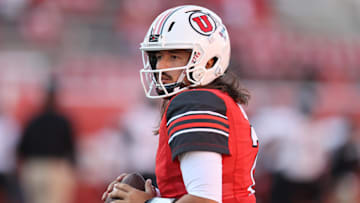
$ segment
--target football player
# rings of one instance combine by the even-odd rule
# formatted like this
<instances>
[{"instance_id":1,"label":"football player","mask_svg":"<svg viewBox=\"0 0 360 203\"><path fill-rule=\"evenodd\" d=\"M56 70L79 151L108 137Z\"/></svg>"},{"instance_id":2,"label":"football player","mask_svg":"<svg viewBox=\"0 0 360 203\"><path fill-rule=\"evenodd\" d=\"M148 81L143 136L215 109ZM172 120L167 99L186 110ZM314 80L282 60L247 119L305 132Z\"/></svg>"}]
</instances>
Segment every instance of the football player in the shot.
<instances>
[{"instance_id":1,"label":"football player","mask_svg":"<svg viewBox=\"0 0 360 203\"><path fill-rule=\"evenodd\" d=\"M159 15L151 25L140 48L143 56L144 67L140 72L142 82L147 98L163 98L163 105L161 110L162 118L158 132L159 136L159 142L156 158L156 175L159 193L156 195L149 180L145 183L146 189L145 193L128 185L119 182L123 176L109 185L108 189L103 196L104 200L107 196L121 199L113 202L165 203L174 202L181 203L214 202L233 203L256 203L254 173L258 149L258 139L241 105L247 103L249 96L248 92L240 87L238 79L227 70L230 58L230 42L228 32L220 17L213 12L203 7L188 5L184 5L167 10Z\"/></svg>"}]
</instances>

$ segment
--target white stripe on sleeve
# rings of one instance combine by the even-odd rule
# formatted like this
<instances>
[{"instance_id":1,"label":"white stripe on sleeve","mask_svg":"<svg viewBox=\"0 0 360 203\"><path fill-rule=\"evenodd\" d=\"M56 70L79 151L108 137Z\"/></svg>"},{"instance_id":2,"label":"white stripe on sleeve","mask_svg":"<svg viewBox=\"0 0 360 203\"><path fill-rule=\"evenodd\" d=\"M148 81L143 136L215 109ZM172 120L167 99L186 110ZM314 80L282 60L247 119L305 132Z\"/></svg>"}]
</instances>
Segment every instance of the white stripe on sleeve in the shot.
<instances>
[{"instance_id":1,"label":"white stripe on sleeve","mask_svg":"<svg viewBox=\"0 0 360 203\"><path fill-rule=\"evenodd\" d=\"M205 114L217 116L223 118L227 120L228 119L227 116L225 116L219 113L211 111L190 111L183 113L173 117L167 122L167 126L169 126L170 123L176 119L177 119L184 116L198 114Z\"/></svg>"}]
</instances>

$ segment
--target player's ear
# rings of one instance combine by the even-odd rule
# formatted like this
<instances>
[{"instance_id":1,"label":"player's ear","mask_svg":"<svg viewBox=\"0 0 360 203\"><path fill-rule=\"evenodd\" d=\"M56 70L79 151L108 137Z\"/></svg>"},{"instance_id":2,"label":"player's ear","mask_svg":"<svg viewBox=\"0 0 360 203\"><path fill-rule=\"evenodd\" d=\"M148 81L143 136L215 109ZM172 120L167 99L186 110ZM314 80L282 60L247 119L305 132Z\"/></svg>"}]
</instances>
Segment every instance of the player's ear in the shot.
<instances>
[{"instance_id":1,"label":"player's ear","mask_svg":"<svg viewBox=\"0 0 360 203\"><path fill-rule=\"evenodd\" d=\"M213 58L209 60L206 65L206 69L208 69L212 67L213 67L214 63L215 63L215 59Z\"/></svg>"}]
</instances>

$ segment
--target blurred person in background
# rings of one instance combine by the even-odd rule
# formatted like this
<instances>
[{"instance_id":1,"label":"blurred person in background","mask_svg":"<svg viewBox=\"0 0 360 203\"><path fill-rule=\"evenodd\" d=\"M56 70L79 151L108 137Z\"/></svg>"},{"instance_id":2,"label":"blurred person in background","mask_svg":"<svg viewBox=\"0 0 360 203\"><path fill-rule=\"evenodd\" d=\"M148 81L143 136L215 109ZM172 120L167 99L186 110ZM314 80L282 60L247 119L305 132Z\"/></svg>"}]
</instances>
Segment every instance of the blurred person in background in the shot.
<instances>
[{"instance_id":1,"label":"blurred person in background","mask_svg":"<svg viewBox=\"0 0 360 203\"><path fill-rule=\"evenodd\" d=\"M287 93L290 91L286 88L277 91L277 95L281 95L267 106L263 106L256 111L252 117L252 122L261 136L260 137L262 146L259 151L259 160L257 166L257 177L262 184L264 180L270 179L267 191L258 198L261 202L267 202L276 203L285 202L290 203L289 195L294 189L284 183L284 172L290 163L295 165L296 162L288 161L289 153L293 151L293 147L290 143L303 126L306 118L300 111L292 106L291 96ZM295 155L292 152L291 155Z\"/></svg>"},{"instance_id":2,"label":"blurred person in background","mask_svg":"<svg viewBox=\"0 0 360 203\"><path fill-rule=\"evenodd\" d=\"M19 126L17 122L9 115L5 111L2 106L0 101L0 202L17 203L23 202L22 196L22 192L18 180L18 175L16 172L16 147L18 143L20 137L19 132Z\"/></svg>"},{"instance_id":3,"label":"blurred person in background","mask_svg":"<svg viewBox=\"0 0 360 203\"><path fill-rule=\"evenodd\" d=\"M151 186L151 181L146 180L146 193L125 184L119 183L124 175L109 185L109 189L104 193L103 200L109 196L113 198L122 198L121 202L186 202L231 202L256 203L254 172L258 149L258 142L255 131L251 126L241 104L246 104L249 98L248 92L240 87L238 79L230 72L225 72L228 68L230 57L230 42L228 33L220 18L213 12L203 7L186 5L169 9L159 15L152 24L141 46L144 62L144 68L141 72L141 78L147 98L163 98L160 127L156 133L160 135L156 158L156 175L159 193L155 193Z\"/></svg>"},{"instance_id":4,"label":"blurred person in background","mask_svg":"<svg viewBox=\"0 0 360 203\"><path fill-rule=\"evenodd\" d=\"M335 203L339 202L344 203L352 203L360 201L360 192L358 189L360 185L360 126L356 123L355 119L351 119L351 123L349 133L349 135L345 137L347 138L331 155L330 176L331 174L330 184L326 188L328 195L328 199L327 199L329 203Z\"/></svg>"},{"instance_id":5,"label":"blurred person in background","mask_svg":"<svg viewBox=\"0 0 360 203\"><path fill-rule=\"evenodd\" d=\"M258 167L262 170L256 172L264 173L269 172L271 180L269 194L265 202L280 203L318 203L327 201L328 187L330 177L332 157L346 143L349 136L349 126L346 118L338 115L326 114L319 112L315 101L318 97L318 92L306 82L300 86L298 93L288 94L294 90L285 87L277 91L278 98L274 98L271 105L258 109L253 121L261 135L262 147L259 153L260 158L259 163L263 163ZM297 99L305 96L307 93L313 96L300 99Z\"/></svg>"},{"instance_id":6,"label":"blurred person in background","mask_svg":"<svg viewBox=\"0 0 360 203\"><path fill-rule=\"evenodd\" d=\"M20 166L20 171L21 181L24 191L24 197L27 203L69 203L73 201L75 181L74 171L75 167L75 144L73 126L67 117L61 113L58 107L57 96L57 87L53 80L52 83L47 91L43 106L40 112L32 117L25 127L18 148L18 155Z\"/></svg>"},{"instance_id":7,"label":"blurred person in background","mask_svg":"<svg viewBox=\"0 0 360 203\"><path fill-rule=\"evenodd\" d=\"M130 141L123 129L124 127L117 113L114 117L110 117L102 128L91 133L82 136L86 138L79 138L77 152L77 168L80 172L78 178L88 186L95 188L99 187L101 184L101 188L114 178L121 172L129 171L129 164L131 155L129 153ZM128 156L120 159L118 154L129 154Z\"/></svg>"},{"instance_id":8,"label":"blurred person in background","mask_svg":"<svg viewBox=\"0 0 360 203\"><path fill-rule=\"evenodd\" d=\"M155 100L145 100L141 99L128 110L123 117L123 127L122 131L127 141L129 171L136 171L143 175L145 179L150 178L156 187L155 166L156 151L158 144L158 137L151 134L153 130L154 132L156 126L157 116L147 116L150 115L158 115L158 109L159 103Z\"/></svg>"}]
</instances>

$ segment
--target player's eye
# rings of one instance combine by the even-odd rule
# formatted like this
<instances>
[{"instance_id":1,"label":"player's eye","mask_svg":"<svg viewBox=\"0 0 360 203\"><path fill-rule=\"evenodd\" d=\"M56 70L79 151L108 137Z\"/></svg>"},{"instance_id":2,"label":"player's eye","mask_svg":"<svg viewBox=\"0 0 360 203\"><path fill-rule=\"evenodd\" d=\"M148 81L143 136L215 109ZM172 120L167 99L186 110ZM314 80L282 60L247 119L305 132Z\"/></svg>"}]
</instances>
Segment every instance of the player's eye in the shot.
<instances>
[{"instance_id":1,"label":"player's eye","mask_svg":"<svg viewBox=\"0 0 360 203\"><path fill-rule=\"evenodd\" d=\"M160 60L162 57L162 55L158 54L155 56L157 60Z\"/></svg>"},{"instance_id":2,"label":"player's eye","mask_svg":"<svg viewBox=\"0 0 360 203\"><path fill-rule=\"evenodd\" d=\"M171 58L173 59L177 59L180 58L176 55L171 55Z\"/></svg>"}]
</instances>

